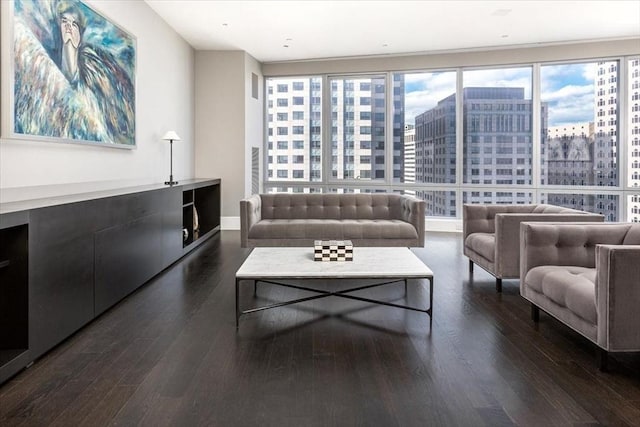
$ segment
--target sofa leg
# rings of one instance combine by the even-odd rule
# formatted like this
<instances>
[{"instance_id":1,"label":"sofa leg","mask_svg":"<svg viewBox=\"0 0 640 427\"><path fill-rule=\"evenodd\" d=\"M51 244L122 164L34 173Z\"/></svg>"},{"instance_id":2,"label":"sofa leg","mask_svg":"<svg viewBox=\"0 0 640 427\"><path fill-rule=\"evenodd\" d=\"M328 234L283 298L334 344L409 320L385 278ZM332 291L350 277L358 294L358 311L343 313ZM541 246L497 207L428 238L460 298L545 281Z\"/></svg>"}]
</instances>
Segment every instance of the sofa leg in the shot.
<instances>
[{"instance_id":1,"label":"sofa leg","mask_svg":"<svg viewBox=\"0 0 640 427\"><path fill-rule=\"evenodd\" d=\"M496 278L496 291L498 292L502 292L502 279L500 278Z\"/></svg>"},{"instance_id":2,"label":"sofa leg","mask_svg":"<svg viewBox=\"0 0 640 427\"><path fill-rule=\"evenodd\" d=\"M600 371L605 372L608 370L608 352L602 348L598 347L597 350L597 364Z\"/></svg>"},{"instance_id":3,"label":"sofa leg","mask_svg":"<svg viewBox=\"0 0 640 427\"><path fill-rule=\"evenodd\" d=\"M533 304L531 304L531 318L533 322L538 323L539 321L540 308Z\"/></svg>"},{"instance_id":4,"label":"sofa leg","mask_svg":"<svg viewBox=\"0 0 640 427\"><path fill-rule=\"evenodd\" d=\"M471 260L469 260L469 273L473 273L473 261Z\"/></svg>"}]
</instances>

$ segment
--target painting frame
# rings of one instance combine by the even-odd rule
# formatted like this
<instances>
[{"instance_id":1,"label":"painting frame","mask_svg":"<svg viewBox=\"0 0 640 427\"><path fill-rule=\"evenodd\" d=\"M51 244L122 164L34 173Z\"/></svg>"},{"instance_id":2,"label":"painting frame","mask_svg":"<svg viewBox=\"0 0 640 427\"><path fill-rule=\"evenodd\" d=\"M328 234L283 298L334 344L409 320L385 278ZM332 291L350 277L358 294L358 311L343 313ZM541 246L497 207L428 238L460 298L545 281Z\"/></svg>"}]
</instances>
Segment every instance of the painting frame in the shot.
<instances>
[{"instance_id":1,"label":"painting frame","mask_svg":"<svg viewBox=\"0 0 640 427\"><path fill-rule=\"evenodd\" d=\"M0 136L5 140L50 142L127 149L137 149L137 37L94 6L79 0L12 0L0 2L2 22L0 68L2 102L0 106Z\"/></svg>"}]
</instances>

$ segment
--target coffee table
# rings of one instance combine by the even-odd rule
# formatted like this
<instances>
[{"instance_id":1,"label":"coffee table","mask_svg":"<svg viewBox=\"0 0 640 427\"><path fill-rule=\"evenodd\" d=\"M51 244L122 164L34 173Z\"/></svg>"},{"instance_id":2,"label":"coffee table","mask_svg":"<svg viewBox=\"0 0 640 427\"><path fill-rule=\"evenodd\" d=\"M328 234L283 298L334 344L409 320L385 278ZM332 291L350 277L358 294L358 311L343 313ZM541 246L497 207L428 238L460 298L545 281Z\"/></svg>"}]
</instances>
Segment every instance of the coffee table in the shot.
<instances>
[{"instance_id":1,"label":"coffee table","mask_svg":"<svg viewBox=\"0 0 640 427\"><path fill-rule=\"evenodd\" d=\"M316 299L333 296L421 312L428 314L432 326L433 284L433 272L407 247L358 247L353 249L353 261L313 261L313 248L301 247L260 247L255 247L236 273L236 329L241 315ZM402 305L351 295L351 292L403 281L406 289L408 279L427 279L429 283L429 307L425 309ZM239 300L240 285L241 281L253 281L255 293L257 283L262 282L317 293L317 295L281 302L241 311ZM304 280L315 279L379 279L381 282L335 291L328 291L304 286L278 282L278 280L295 280L298 279Z\"/></svg>"}]
</instances>

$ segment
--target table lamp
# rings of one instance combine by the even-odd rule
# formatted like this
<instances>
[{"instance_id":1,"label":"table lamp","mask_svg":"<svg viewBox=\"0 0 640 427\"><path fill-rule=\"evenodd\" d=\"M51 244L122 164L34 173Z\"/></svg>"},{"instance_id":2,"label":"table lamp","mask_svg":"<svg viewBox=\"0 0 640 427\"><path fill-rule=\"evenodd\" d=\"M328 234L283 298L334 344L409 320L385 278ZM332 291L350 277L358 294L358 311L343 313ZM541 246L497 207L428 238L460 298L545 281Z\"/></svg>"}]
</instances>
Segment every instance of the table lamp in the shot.
<instances>
[{"instance_id":1,"label":"table lamp","mask_svg":"<svg viewBox=\"0 0 640 427\"><path fill-rule=\"evenodd\" d=\"M162 138L162 140L165 140L170 142L170 176L169 181L165 181L164 185L170 185L170 186L178 184L178 181L174 181L173 179L172 168L172 144L174 140L176 141L180 141L181 139L177 134L175 131L168 131Z\"/></svg>"}]
</instances>

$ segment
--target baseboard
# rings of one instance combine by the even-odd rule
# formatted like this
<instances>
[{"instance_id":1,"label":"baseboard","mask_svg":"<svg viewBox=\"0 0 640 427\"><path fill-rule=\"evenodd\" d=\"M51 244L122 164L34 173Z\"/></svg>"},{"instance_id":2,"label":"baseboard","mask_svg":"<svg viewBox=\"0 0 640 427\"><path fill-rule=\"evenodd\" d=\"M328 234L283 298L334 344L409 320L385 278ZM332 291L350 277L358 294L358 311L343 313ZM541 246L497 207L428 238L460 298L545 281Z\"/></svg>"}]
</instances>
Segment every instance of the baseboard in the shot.
<instances>
[{"instance_id":1,"label":"baseboard","mask_svg":"<svg viewBox=\"0 0 640 427\"><path fill-rule=\"evenodd\" d=\"M446 232L462 232L462 221L456 219L434 218L429 218L427 217L425 221L425 231Z\"/></svg>"},{"instance_id":2,"label":"baseboard","mask_svg":"<svg viewBox=\"0 0 640 427\"><path fill-rule=\"evenodd\" d=\"M240 230L240 217L236 216L232 217L226 217L222 216L221 219L221 230Z\"/></svg>"},{"instance_id":3,"label":"baseboard","mask_svg":"<svg viewBox=\"0 0 640 427\"><path fill-rule=\"evenodd\" d=\"M426 231L449 232L462 232L462 224L461 220L451 219L427 218L425 222L425 227ZM240 217L221 217L221 230L240 230Z\"/></svg>"}]
</instances>

